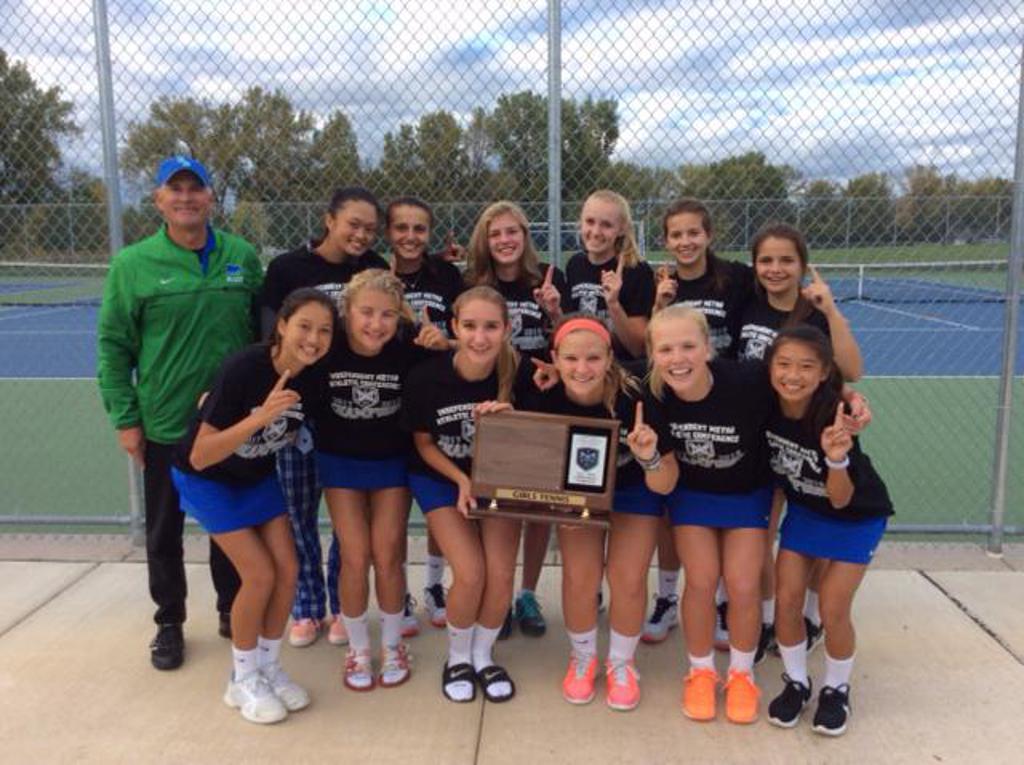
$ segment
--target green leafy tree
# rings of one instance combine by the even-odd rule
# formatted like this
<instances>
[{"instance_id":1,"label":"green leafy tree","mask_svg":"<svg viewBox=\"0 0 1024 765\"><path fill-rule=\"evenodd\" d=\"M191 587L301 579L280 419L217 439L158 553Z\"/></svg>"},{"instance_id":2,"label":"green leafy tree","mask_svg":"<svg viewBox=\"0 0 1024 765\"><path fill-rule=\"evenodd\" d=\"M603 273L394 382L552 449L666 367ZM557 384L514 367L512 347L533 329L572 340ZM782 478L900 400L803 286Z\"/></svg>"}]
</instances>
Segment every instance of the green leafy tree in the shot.
<instances>
[{"instance_id":1,"label":"green leafy tree","mask_svg":"<svg viewBox=\"0 0 1024 765\"><path fill-rule=\"evenodd\" d=\"M836 246L844 242L845 238L847 203L842 197L842 188L837 184L829 180L817 179L809 182L805 185L800 202L800 226L810 247L825 247Z\"/></svg>"},{"instance_id":2,"label":"green leafy tree","mask_svg":"<svg viewBox=\"0 0 1024 765\"><path fill-rule=\"evenodd\" d=\"M857 245L878 245L891 242L894 235L894 211L892 186L889 177L883 173L868 173L849 180L846 185L844 193L848 206L846 212L846 230L843 241L846 246Z\"/></svg>"},{"instance_id":3,"label":"green leafy tree","mask_svg":"<svg viewBox=\"0 0 1024 765\"><path fill-rule=\"evenodd\" d=\"M0 204L40 202L54 197L61 190L57 178L61 159L59 141L80 132L72 117L73 102L62 99L59 86L43 89L38 86L25 64L10 60L5 52L0 49ZM9 232L0 229L0 237L6 242Z\"/></svg>"}]
</instances>

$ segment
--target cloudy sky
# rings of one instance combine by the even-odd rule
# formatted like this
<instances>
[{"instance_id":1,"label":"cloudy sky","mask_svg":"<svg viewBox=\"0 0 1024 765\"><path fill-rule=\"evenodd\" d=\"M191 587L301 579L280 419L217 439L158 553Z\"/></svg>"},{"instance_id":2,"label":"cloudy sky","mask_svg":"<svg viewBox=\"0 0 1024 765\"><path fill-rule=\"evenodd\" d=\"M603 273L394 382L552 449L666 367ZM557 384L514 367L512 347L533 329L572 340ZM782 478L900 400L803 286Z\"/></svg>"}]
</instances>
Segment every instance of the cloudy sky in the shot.
<instances>
[{"instance_id":1,"label":"cloudy sky","mask_svg":"<svg viewBox=\"0 0 1024 765\"><path fill-rule=\"evenodd\" d=\"M868 171L897 172L913 163L926 163L965 177L1012 176L1022 40L1020 0L782 0L775 2L680 3L676 0L566 0L562 4L563 93L568 97L615 98L619 105L621 135L614 154L617 159L671 167L759 149L774 162L791 164L806 177L842 180ZM191 95L217 102L235 100L246 87L279 88L320 119L339 107L353 119L363 159L376 159L385 133L432 110L447 109L465 122L473 106L492 107L500 94L526 90L546 93L547 9L543 0L475 0L471 3L422 0L265 1L255 0L108 0L117 121L121 138L129 121L142 118L157 95ZM46 86L59 85L73 102L84 134L66 149L70 163L95 169L101 167L91 3L85 0L1 0L0 46Z\"/></svg>"}]
</instances>

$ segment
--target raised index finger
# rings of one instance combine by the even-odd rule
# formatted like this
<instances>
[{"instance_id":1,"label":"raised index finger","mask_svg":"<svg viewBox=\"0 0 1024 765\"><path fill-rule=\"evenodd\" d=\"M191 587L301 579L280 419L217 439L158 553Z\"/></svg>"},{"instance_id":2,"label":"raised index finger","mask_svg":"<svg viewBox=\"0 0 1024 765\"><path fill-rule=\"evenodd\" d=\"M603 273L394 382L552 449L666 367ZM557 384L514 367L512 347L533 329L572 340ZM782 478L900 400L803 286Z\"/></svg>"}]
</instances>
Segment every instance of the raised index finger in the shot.
<instances>
[{"instance_id":1,"label":"raised index finger","mask_svg":"<svg viewBox=\"0 0 1024 765\"><path fill-rule=\"evenodd\" d=\"M808 264L808 269L810 273L812 281L817 283L821 283L824 281L818 272L814 265Z\"/></svg>"},{"instance_id":2,"label":"raised index finger","mask_svg":"<svg viewBox=\"0 0 1024 765\"><path fill-rule=\"evenodd\" d=\"M643 415L643 406L642 401L637 401L636 404L635 417L635 421L634 428L638 428L644 426Z\"/></svg>"},{"instance_id":3,"label":"raised index finger","mask_svg":"<svg viewBox=\"0 0 1024 765\"><path fill-rule=\"evenodd\" d=\"M549 264L543 280L543 286L547 287L552 285L552 280L553 276L554 268L553 264Z\"/></svg>"},{"instance_id":4,"label":"raised index finger","mask_svg":"<svg viewBox=\"0 0 1024 765\"><path fill-rule=\"evenodd\" d=\"M284 389L284 387L288 380L291 374L290 368L285 368L285 369L271 390L271 394L278 392Z\"/></svg>"},{"instance_id":5,"label":"raised index finger","mask_svg":"<svg viewBox=\"0 0 1024 765\"><path fill-rule=\"evenodd\" d=\"M843 418L844 414L844 403L840 400L837 406L836 416L834 422L834 426L838 427L842 427L844 424Z\"/></svg>"},{"instance_id":6,"label":"raised index finger","mask_svg":"<svg viewBox=\"0 0 1024 765\"><path fill-rule=\"evenodd\" d=\"M624 258L621 252L618 256L618 261L616 269L616 274L621 278L623 274L624 268Z\"/></svg>"},{"instance_id":7,"label":"raised index finger","mask_svg":"<svg viewBox=\"0 0 1024 765\"><path fill-rule=\"evenodd\" d=\"M421 309L420 317L422 325L426 326L431 324L431 320L429 314L427 306L424 305Z\"/></svg>"}]
</instances>

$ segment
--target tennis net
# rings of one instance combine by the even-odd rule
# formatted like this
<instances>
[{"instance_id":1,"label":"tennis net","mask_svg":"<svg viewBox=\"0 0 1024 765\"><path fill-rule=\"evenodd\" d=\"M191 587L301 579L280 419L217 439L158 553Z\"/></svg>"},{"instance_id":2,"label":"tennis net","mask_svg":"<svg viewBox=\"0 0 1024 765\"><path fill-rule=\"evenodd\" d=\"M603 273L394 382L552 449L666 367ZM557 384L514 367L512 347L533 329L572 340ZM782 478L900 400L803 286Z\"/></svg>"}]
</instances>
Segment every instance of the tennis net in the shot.
<instances>
[{"instance_id":1,"label":"tennis net","mask_svg":"<svg viewBox=\"0 0 1024 765\"><path fill-rule=\"evenodd\" d=\"M1006 301L1007 271L1007 260L973 260L968 261L851 263L834 264L830 263L814 264L820 275L829 285L836 300L890 303L995 303Z\"/></svg>"}]
</instances>

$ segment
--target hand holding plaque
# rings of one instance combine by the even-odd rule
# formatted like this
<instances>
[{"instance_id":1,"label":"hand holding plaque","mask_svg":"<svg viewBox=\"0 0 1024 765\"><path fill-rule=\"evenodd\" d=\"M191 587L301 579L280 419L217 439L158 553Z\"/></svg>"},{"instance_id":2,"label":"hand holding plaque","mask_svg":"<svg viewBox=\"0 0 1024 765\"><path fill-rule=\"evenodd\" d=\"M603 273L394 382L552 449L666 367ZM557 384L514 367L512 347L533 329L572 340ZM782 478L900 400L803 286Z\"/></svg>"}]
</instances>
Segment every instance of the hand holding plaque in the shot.
<instances>
[{"instance_id":1,"label":"hand holding plaque","mask_svg":"<svg viewBox=\"0 0 1024 765\"><path fill-rule=\"evenodd\" d=\"M619 421L514 411L486 415L478 420L475 437L472 482L474 495L488 501L469 513L473 517L510 517L539 522L608 526L607 516L612 507L617 459Z\"/></svg>"}]
</instances>

